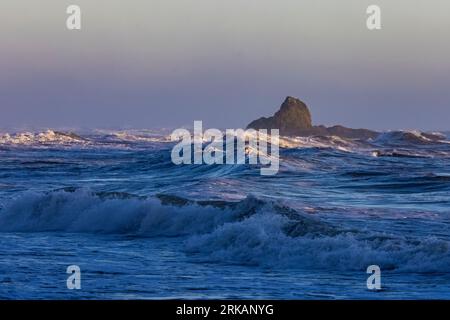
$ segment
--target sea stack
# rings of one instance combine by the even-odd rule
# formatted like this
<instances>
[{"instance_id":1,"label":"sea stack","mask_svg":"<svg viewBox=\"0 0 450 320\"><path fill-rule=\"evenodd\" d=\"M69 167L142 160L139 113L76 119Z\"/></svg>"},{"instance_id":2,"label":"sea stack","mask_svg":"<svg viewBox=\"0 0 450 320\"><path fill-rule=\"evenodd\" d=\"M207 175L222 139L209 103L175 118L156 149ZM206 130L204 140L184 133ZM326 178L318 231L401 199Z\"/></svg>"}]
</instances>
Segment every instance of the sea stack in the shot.
<instances>
[{"instance_id":1,"label":"sea stack","mask_svg":"<svg viewBox=\"0 0 450 320\"><path fill-rule=\"evenodd\" d=\"M280 129L280 135L287 136L336 136L354 139L367 139L377 137L380 133L365 129L353 129L344 127L339 125L328 128L322 125L318 126L313 125L310 111L306 104L299 99L294 97L288 96L284 101L278 111L272 116L267 118L263 117L253 121L246 128L259 129Z\"/></svg>"},{"instance_id":2,"label":"sea stack","mask_svg":"<svg viewBox=\"0 0 450 320\"><path fill-rule=\"evenodd\" d=\"M273 116L268 118L264 117L255 120L248 125L248 128L259 129L279 129L281 135L300 135L312 129L312 120L310 111L304 102L296 98L288 96L282 104L280 108Z\"/></svg>"}]
</instances>

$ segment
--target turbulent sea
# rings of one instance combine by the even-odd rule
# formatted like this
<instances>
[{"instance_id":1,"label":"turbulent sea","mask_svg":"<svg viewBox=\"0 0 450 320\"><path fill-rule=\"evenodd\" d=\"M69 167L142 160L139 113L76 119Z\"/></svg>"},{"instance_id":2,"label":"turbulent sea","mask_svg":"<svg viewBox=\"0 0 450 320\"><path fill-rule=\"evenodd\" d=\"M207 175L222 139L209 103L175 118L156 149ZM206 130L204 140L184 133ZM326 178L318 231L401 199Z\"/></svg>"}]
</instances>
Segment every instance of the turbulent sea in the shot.
<instances>
[{"instance_id":1,"label":"turbulent sea","mask_svg":"<svg viewBox=\"0 0 450 320\"><path fill-rule=\"evenodd\" d=\"M170 155L173 144L161 132L137 131L95 131L77 134L49 131L38 133L0 133L0 299L142 299L189 298L297 299L450 299L450 144L448 135L403 131L387 132L370 141L356 141L333 137L283 138L280 150L280 172L274 176L260 176L260 167L253 165L173 165ZM369 265L378 265L381 269L382 291L368 291L366 270ZM68 265L78 265L81 270L81 290L69 290L66 286Z\"/></svg>"}]
</instances>

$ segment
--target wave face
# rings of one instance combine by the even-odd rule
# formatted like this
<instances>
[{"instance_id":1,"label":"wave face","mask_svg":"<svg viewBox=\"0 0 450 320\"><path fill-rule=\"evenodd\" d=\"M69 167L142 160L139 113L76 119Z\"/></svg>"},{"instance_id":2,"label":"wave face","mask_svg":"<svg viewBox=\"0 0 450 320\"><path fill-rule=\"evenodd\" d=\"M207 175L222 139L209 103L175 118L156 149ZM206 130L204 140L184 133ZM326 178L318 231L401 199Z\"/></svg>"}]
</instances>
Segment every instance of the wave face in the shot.
<instances>
[{"instance_id":1,"label":"wave face","mask_svg":"<svg viewBox=\"0 0 450 320\"><path fill-rule=\"evenodd\" d=\"M355 230L321 220L313 216L273 202L250 197L238 202L193 202L179 197L167 196L145 198L123 193L95 193L85 190L58 191L42 194L28 193L6 204L0 212L0 232L67 232L113 234L121 234L145 237L183 237L184 249L187 254L199 256L202 261L289 268L327 268L343 270L362 270L369 265L376 264L384 269L421 272L450 272L450 241L430 236L419 238L366 230Z\"/></svg>"},{"instance_id":2,"label":"wave face","mask_svg":"<svg viewBox=\"0 0 450 320\"><path fill-rule=\"evenodd\" d=\"M57 191L43 194L35 193L28 193L6 204L1 212L0 231L39 232L57 231L91 233L131 234L146 236L179 236L212 230L218 225L233 218L225 214L221 214L222 210L212 207L201 207L195 204L182 207L173 205L163 206L157 198L151 198L145 199L124 193L97 194L84 190L76 190L71 192L63 191Z\"/></svg>"}]
</instances>

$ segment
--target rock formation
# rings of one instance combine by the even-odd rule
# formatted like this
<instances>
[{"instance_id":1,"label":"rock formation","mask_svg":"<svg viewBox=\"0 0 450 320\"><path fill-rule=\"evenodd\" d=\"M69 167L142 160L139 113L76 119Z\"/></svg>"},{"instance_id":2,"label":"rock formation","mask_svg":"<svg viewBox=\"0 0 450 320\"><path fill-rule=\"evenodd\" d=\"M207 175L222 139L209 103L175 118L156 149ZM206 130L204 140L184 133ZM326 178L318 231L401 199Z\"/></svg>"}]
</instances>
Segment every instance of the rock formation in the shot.
<instances>
[{"instance_id":1,"label":"rock formation","mask_svg":"<svg viewBox=\"0 0 450 320\"><path fill-rule=\"evenodd\" d=\"M287 136L336 136L353 139L366 139L378 137L379 133L377 132L365 129L353 129L344 127L339 125L331 127L319 126L313 126L311 114L305 103L296 98L288 96L285 100L278 111L270 118L263 117L253 121L246 128L261 129L280 129L280 135Z\"/></svg>"}]
</instances>

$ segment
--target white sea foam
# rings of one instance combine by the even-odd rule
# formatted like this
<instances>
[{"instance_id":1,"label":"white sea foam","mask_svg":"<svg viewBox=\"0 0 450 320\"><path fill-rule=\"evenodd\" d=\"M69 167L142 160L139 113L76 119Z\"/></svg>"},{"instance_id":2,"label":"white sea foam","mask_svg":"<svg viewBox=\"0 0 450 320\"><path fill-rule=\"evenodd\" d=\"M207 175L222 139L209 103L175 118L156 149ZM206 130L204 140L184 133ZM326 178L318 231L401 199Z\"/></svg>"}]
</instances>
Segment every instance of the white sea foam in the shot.
<instances>
[{"instance_id":1,"label":"white sea foam","mask_svg":"<svg viewBox=\"0 0 450 320\"><path fill-rule=\"evenodd\" d=\"M400 130L396 131L389 131L383 133L373 141L376 143L400 143L425 144L429 143L445 141L446 140L446 136L440 133L427 133L416 130Z\"/></svg>"},{"instance_id":2,"label":"white sea foam","mask_svg":"<svg viewBox=\"0 0 450 320\"><path fill-rule=\"evenodd\" d=\"M45 231L124 234L153 237L158 236L182 237L186 253L204 261L259 265L271 267L301 267L328 268L344 270L362 270L370 264L376 264L385 269L396 269L419 272L450 272L450 245L447 241L431 237L415 238L389 234L383 234L362 230L348 230L337 228L307 214L296 212L273 203L259 200L251 197L238 203L218 204L200 204L180 201L176 198L164 204L157 198L141 198L120 194L94 194L84 189L73 192L57 191L44 194L28 193L14 200L7 202L0 211L0 231L29 232L40 232Z\"/></svg>"},{"instance_id":3,"label":"white sea foam","mask_svg":"<svg viewBox=\"0 0 450 320\"><path fill-rule=\"evenodd\" d=\"M385 155L400 156L404 155L421 156L448 156L449 152L438 150L416 150L417 146L438 143L444 145L450 143L445 135L441 133L427 133L414 130L410 131L393 131L385 132L375 139L368 141L362 141L332 136L288 137L280 137L279 141L281 149L304 148L327 148L347 152L376 156ZM167 128L162 130L96 130L85 132L81 134L55 130L48 130L40 132L31 132L7 133L0 134L0 145L38 147L81 147L122 148L127 148L148 146L157 143L171 143ZM391 147L407 147L415 150L403 150L385 149ZM270 143L268 136L260 134L259 138ZM247 148L249 153L254 152L251 148ZM268 157L264 154L258 154L262 157Z\"/></svg>"},{"instance_id":4,"label":"white sea foam","mask_svg":"<svg viewBox=\"0 0 450 320\"><path fill-rule=\"evenodd\" d=\"M118 140L132 142L170 142L170 136L165 135L137 133L134 133L126 131L120 131L118 132L113 132L112 135Z\"/></svg>"},{"instance_id":5,"label":"white sea foam","mask_svg":"<svg viewBox=\"0 0 450 320\"><path fill-rule=\"evenodd\" d=\"M199 232L205 232L214 228L217 224L230 218L218 209L213 207L200 208L196 205L192 205L181 208L176 206L162 206L159 200L154 198L144 199L122 196L115 194L105 198L85 190L78 190L74 192L57 191L44 194L28 192L15 200L8 202L0 212L0 231L12 231L31 232L54 231L98 233L112 233L116 234L126 233L150 236L177 236Z\"/></svg>"},{"instance_id":6,"label":"white sea foam","mask_svg":"<svg viewBox=\"0 0 450 320\"><path fill-rule=\"evenodd\" d=\"M26 145L39 144L60 144L89 143L89 140L81 137L73 133L68 133L50 130L45 131L37 133L27 132L12 134L7 133L0 136L0 144Z\"/></svg>"},{"instance_id":7,"label":"white sea foam","mask_svg":"<svg viewBox=\"0 0 450 320\"><path fill-rule=\"evenodd\" d=\"M369 265L374 264L380 265L384 269L400 269L405 271L424 272L443 271L448 272L450 268L450 247L448 242L431 237L419 240L380 234L368 234L348 232L344 232L333 235L290 237L283 232L283 227L286 222L286 218L268 213L261 213L243 221L225 224L209 234L191 237L187 243L187 252L207 254L207 259L212 261L278 267L332 268L336 270L362 270Z\"/></svg>"},{"instance_id":8,"label":"white sea foam","mask_svg":"<svg viewBox=\"0 0 450 320\"><path fill-rule=\"evenodd\" d=\"M313 136L311 137L284 137L280 138L280 146L287 148L332 148L348 152L364 146L359 143L355 141L348 139L349 140L335 136Z\"/></svg>"}]
</instances>

